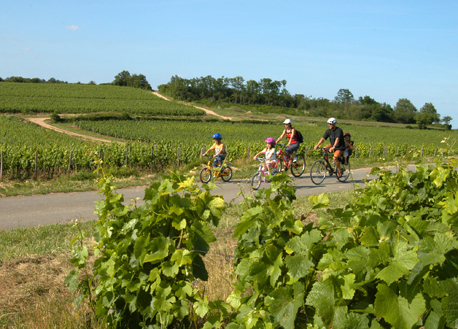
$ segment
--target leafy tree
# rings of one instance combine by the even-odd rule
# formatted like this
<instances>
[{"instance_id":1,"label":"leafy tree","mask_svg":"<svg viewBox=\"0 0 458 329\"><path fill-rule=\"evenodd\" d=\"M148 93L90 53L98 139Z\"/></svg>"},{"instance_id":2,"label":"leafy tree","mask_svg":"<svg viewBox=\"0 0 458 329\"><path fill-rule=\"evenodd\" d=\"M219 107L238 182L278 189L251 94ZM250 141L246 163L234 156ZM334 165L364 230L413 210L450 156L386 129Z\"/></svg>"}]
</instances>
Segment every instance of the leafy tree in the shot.
<instances>
[{"instance_id":1,"label":"leafy tree","mask_svg":"<svg viewBox=\"0 0 458 329\"><path fill-rule=\"evenodd\" d=\"M402 98L398 100L394 109L394 117L396 122L401 123L408 124L415 123L415 114L417 113L417 109L415 107L411 102L411 101L405 98Z\"/></svg>"},{"instance_id":2,"label":"leafy tree","mask_svg":"<svg viewBox=\"0 0 458 329\"><path fill-rule=\"evenodd\" d=\"M114 85L123 86L127 86L131 78L131 74L127 71L125 70L119 73L115 76L115 80L113 82Z\"/></svg>"},{"instance_id":3,"label":"leafy tree","mask_svg":"<svg viewBox=\"0 0 458 329\"><path fill-rule=\"evenodd\" d=\"M141 89L150 90L152 89L145 76L142 74L136 75L138 74L131 75L128 71L124 70L116 75L115 80L111 83L114 85L123 86L127 86Z\"/></svg>"},{"instance_id":4,"label":"leafy tree","mask_svg":"<svg viewBox=\"0 0 458 329\"><path fill-rule=\"evenodd\" d=\"M348 105L354 102L354 97L352 93L351 93L349 89L340 89L338 92L336 97L335 98L335 102L346 105Z\"/></svg>"},{"instance_id":5,"label":"leafy tree","mask_svg":"<svg viewBox=\"0 0 458 329\"><path fill-rule=\"evenodd\" d=\"M425 104L415 116L415 119L420 129L426 129L427 125L429 125L435 122L439 122L440 120L440 116L437 112L433 104L431 103L425 103Z\"/></svg>"}]
</instances>

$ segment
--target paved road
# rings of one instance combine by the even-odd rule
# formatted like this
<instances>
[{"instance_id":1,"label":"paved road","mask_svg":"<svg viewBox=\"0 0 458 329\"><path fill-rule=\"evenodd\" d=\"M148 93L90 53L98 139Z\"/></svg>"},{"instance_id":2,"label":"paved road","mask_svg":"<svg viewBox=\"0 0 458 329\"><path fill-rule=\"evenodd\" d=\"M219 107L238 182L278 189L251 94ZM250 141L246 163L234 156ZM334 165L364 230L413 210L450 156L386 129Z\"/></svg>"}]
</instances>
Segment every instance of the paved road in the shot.
<instances>
[{"instance_id":1,"label":"paved road","mask_svg":"<svg viewBox=\"0 0 458 329\"><path fill-rule=\"evenodd\" d=\"M54 194L0 198L0 230L58 223L68 223L73 219L86 220L96 219L94 212L94 201L102 199L102 196L93 191L81 192ZM303 177L294 179L294 184L297 189L297 196L316 195L325 192L332 192L341 191L353 188L352 182L359 183L367 176L370 169L358 169L353 171L353 180L345 183L338 182L335 176L326 179L321 185L315 186L311 181L308 174ZM218 194L222 194L227 202L235 198L240 190L239 183L249 193L250 189L246 180L240 180L234 179L227 183L217 180L217 188L211 193ZM119 189L118 192L123 194L127 203L132 199L139 197L143 199L145 186L132 188ZM267 185L267 183L262 183L261 188ZM241 201L241 197L239 197L234 201ZM369 179L374 178L370 175Z\"/></svg>"}]
</instances>

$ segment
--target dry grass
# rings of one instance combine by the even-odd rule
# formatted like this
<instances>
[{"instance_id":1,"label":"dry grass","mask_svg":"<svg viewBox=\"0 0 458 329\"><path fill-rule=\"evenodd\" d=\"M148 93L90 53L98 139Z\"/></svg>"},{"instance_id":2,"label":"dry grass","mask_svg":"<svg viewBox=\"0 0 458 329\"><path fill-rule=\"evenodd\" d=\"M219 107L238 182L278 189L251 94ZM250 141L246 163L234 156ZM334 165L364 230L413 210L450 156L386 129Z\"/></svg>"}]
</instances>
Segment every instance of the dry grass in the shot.
<instances>
[{"instance_id":1,"label":"dry grass","mask_svg":"<svg viewBox=\"0 0 458 329\"><path fill-rule=\"evenodd\" d=\"M64 283L64 279L72 267L68 260L69 254L61 254L57 255L48 255L24 257L8 261L0 264L0 328L85 328L90 320L88 310L83 306L77 312L74 308L73 300L76 296L68 290Z\"/></svg>"}]
</instances>

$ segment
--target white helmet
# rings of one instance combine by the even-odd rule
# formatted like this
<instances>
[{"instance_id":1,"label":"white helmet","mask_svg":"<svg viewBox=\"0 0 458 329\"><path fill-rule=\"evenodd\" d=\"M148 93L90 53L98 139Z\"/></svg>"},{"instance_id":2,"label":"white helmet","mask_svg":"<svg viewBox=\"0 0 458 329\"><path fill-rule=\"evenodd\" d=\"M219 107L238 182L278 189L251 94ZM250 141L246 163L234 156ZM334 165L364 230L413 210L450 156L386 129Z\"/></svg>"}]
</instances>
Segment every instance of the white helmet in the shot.
<instances>
[{"instance_id":1,"label":"white helmet","mask_svg":"<svg viewBox=\"0 0 458 329\"><path fill-rule=\"evenodd\" d=\"M336 118L332 117L328 119L327 122L329 124L336 124L337 122Z\"/></svg>"},{"instance_id":2,"label":"white helmet","mask_svg":"<svg viewBox=\"0 0 458 329\"><path fill-rule=\"evenodd\" d=\"M284 119L286 120L282 123L285 124L291 124L291 120L289 119Z\"/></svg>"}]
</instances>

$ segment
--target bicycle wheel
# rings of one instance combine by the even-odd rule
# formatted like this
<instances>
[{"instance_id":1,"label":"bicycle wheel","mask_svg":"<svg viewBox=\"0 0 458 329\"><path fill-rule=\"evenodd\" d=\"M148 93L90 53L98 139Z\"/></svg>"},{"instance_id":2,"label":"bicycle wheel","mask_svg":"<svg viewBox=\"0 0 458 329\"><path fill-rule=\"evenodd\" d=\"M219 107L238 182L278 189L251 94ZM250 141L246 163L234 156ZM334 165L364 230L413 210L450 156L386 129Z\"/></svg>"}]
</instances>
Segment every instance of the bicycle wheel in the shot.
<instances>
[{"instance_id":1,"label":"bicycle wheel","mask_svg":"<svg viewBox=\"0 0 458 329\"><path fill-rule=\"evenodd\" d=\"M221 175L222 180L226 182L228 182L232 177L232 169L229 167L225 167L227 168L222 169L223 171Z\"/></svg>"},{"instance_id":2,"label":"bicycle wheel","mask_svg":"<svg viewBox=\"0 0 458 329\"><path fill-rule=\"evenodd\" d=\"M297 155L297 161L291 163L291 172L294 177L300 177L303 173L305 170L305 157L302 153L301 155Z\"/></svg>"},{"instance_id":3,"label":"bicycle wheel","mask_svg":"<svg viewBox=\"0 0 458 329\"><path fill-rule=\"evenodd\" d=\"M260 172L258 172L254 174L251 179L251 186L254 190L258 190L261 184L262 178L262 176Z\"/></svg>"},{"instance_id":4,"label":"bicycle wheel","mask_svg":"<svg viewBox=\"0 0 458 329\"><path fill-rule=\"evenodd\" d=\"M338 180L341 182L346 182L351 173L350 168L350 163L346 164L346 165L342 163L340 165L342 172L342 176L340 177L338 177Z\"/></svg>"},{"instance_id":5,"label":"bicycle wheel","mask_svg":"<svg viewBox=\"0 0 458 329\"><path fill-rule=\"evenodd\" d=\"M326 176L327 171L325 161L323 160L317 160L312 164L310 172L310 177L312 181L315 185L317 185L321 184L324 180Z\"/></svg>"},{"instance_id":6,"label":"bicycle wheel","mask_svg":"<svg viewBox=\"0 0 458 329\"><path fill-rule=\"evenodd\" d=\"M200 172L199 177L201 182L204 183L208 183L210 181L212 174L210 169L208 168L203 168Z\"/></svg>"}]
</instances>

